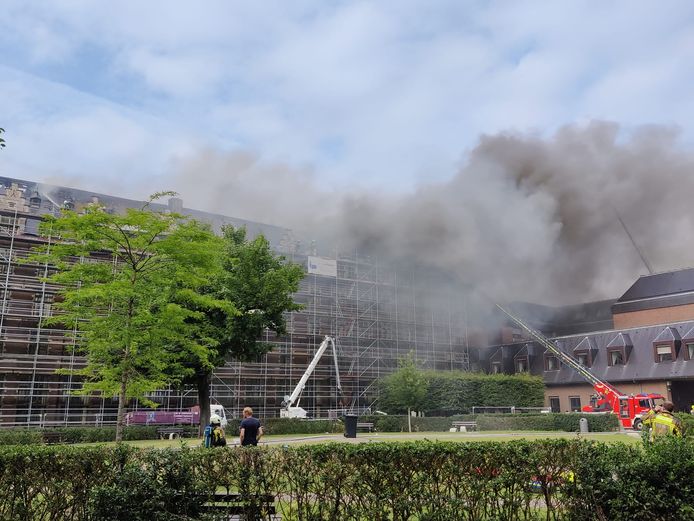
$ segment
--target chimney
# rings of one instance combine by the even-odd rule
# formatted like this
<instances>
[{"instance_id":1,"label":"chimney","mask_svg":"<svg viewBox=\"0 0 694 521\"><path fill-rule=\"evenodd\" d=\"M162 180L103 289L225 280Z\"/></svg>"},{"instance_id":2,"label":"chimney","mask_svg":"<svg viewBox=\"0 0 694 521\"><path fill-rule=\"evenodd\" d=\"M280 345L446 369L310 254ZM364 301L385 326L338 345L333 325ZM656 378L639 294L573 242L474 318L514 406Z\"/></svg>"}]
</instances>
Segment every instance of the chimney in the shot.
<instances>
[{"instance_id":1,"label":"chimney","mask_svg":"<svg viewBox=\"0 0 694 521\"><path fill-rule=\"evenodd\" d=\"M30 206L32 208L40 208L42 201L38 191L34 190L36 191L33 191L31 196L29 200Z\"/></svg>"},{"instance_id":2,"label":"chimney","mask_svg":"<svg viewBox=\"0 0 694 521\"><path fill-rule=\"evenodd\" d=\"M182 199L174 197L168 199L168 208L170 212L175 213L182 213L183 211L183 203Z\"/></svg>"}]
</instances>

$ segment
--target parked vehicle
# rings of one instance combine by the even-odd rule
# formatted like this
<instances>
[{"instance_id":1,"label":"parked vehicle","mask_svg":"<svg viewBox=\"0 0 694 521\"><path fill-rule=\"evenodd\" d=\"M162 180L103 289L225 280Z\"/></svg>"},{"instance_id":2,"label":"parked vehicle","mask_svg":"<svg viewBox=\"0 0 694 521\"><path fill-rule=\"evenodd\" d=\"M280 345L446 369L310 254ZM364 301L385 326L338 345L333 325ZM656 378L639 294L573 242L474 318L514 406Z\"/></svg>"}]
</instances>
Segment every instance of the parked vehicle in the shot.
<instances>
[{"instance_id":1,"label":"parked vehicle","mask_svg":"<svg viewBox=\"0 0 694 521\"><path fill-rule=\"evenodd\" d=\"M590 405L585 406L581 409L586 413L605 412L612 412L617 414L623 427L638 430L642 429L642 418L648 411L666 399L662 395L653 393L630 395L621 392L610 384L601 380L577 360L562 351L551 341L541 333L528 325L522 320L495 302L496 307L523 329L536 341L552 353L565 365L577 372L593 386L595 393Z\"/></svg>"},{"instance_id":2,"label":"parked vehicle","mask_svg":"<svg viewBox=\"0 0 694 521\"><path fill-rule=\"evenodd\" d=\"M158 409L131 411L126 414L126 425L199 425L200 421L200 406L194 406L189 409L181 411L160 410ZM221 426L225 428L228 422L224 407L218 404L210 404L210 414L217 414L222 420Z\"/></svg>"}]
</instances>

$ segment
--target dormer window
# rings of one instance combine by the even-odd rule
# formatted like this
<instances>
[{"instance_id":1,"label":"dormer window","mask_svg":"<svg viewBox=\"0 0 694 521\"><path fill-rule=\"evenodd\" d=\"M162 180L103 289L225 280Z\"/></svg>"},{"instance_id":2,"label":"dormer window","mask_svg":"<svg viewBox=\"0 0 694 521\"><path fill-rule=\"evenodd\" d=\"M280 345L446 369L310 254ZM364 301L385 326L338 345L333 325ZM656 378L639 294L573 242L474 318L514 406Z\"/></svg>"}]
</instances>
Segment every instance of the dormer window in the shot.
<instances>
[{"instance_id":1,"label":"dormer window","mask_svg":"<svg viewBox=\"0 0 694 521\"><path fill-rule=\"evenodd\" d=\"M634 347L628 334L624 333L619 333L607 346L607 350L608 366L620 366L624 365L628 362L630 353Z\"/></svg>"},{"instance_id":2,"label":"dormer window","mask_svg":"<svg viewBox=\"0 0 694 521\"><path fill-rule=\"evenodd\" d=\"M684 349L684 360L694 360L694 326L692 328L683 335L682 334L681 344Z\"/></svg>"},{"instance_id":3,"label":"dormer window","mask_svg":"<svg viewBox=\"0 0 694 521\"><path fill-rule=\"evenodd\" d=\"M656 363L669 362L677 359L678 354L681 343L679 332L675 328L669 327L665 327L658 335L653 342L654 358Z\"/></svg>"},{"instance_id":4,"label":"dormer window","mask_svg":"<svg viewBox=\"0 0 694 521\"><path fill-rule=\"evenodd\" d=\"M518 373L523 373L528 372L528 361L527 357L519 357L514 360L515 364L515 372Z\"/></svg>"},{"instance_id":5,"label":"dormer window","mask_svg":"<svg viewBox=\"0 0 694 521\"><path fill-rule=\"evenodd\" d=\"M545 354L545 360L544 358L545 366L545 371L556 371L560 369L560 364L558 359L555 355L551 354Z\"/></svg>"},{"instance_id":6,"label":"dormer window","mask_svg":"<svg viewBox=\"0 0 694 521\"><path fill-rule=\"evenodd\" d=\"M573 355L580 365L587 368L591 368L598 354L598 350L593 340L589 337L584 337L574 349Z\"/></svg>"},{"instance_id":7,"label":"dormer window","mask_svg":"<svg viewBox=\"0 0 694 521\"><path fill-rule=\"evenodd\" d=\"M537 355L535 351L537 347L531 344L525 344L518 350L513 358L514 367L515 373L526 373L530 371L530 366L534 359Z\"/></svg>"},{"instance_id":8,"label":"dormer window","mask_svg":"<svg viewBox=\"0 0 694 521\"><path fill-rule=\"evenodd\" d=\"M656 363L667 362L673 360L672 346L669 344L655 344L655 359Z\"/></svg>"},{"instance_id":9,"label":"dormer window","mask_svg":"<svg viewBox=\"0 0 694 521\"><path fill-rule=\"evenodd\" d=\"M623 348L616 348L608 351L608 362L609 366L618 366L625 365L625 361L626 359L625 354Z\"/></svg>"},{"instance_id":10,"label":"dormer window","mask_svg":"<svg viewBox=\"0 0 694 521\"><path fill-rule=\"evenodd\" d=\"M491 374L500 374L504 372L503 363L503 355L502 348L498 348L489 358L489 370Z\"/></svg>"}]
</instances>

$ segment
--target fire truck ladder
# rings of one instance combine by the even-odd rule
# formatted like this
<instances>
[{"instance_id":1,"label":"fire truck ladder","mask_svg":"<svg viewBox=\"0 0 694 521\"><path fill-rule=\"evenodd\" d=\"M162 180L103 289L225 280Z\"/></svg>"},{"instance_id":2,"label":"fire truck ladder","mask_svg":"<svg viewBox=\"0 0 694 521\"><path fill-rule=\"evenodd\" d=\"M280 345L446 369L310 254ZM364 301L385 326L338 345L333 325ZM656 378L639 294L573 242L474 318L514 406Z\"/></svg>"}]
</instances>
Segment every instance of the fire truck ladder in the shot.
<instances>
[{"instance_id":1,"label":"fire truck ladder","mask_svg":"<svg viewBox=\"0 0 694 521\"><path fill-rule=\"evenodd\" d=\"M601 385L613 390L612 386L600 380L585 367L572 357L562 351L551 341L541 333L510 312L499 304L494 303L495 306L532 337L536 341L555 355L560 361L574 370L590 383L594 385Z\"/></svg>"}]
</instances>

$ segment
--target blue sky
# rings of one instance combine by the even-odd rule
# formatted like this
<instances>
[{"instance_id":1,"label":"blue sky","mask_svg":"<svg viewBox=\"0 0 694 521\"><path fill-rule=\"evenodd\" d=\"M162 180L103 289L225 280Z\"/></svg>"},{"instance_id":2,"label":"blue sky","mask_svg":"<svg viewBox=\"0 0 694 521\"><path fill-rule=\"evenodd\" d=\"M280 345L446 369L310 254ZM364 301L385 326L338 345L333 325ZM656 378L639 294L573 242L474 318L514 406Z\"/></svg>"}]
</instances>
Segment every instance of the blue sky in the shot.
<instances>
[{"instance_id":1,"label":"blue sky","mask_svg":"<svg viewBox=\"0 0 694 521\"><path fill-rule=\"evenodd\" d=\"M86 185L90 188L123 183L122 195L134 195L128 181L163 178L203 151L251 153L262 162L310 173L322 187L368 187L406 192L418 184L451 177L481 134L513 130L548 136L567 123L587 124L592 119L616 121L625 132L642 124L658 124L679 127L685 147L694 143L694 1L658 3L639 1L585 2L434 1L328 2L315 0L246 2L230 1L183 2L179 1L4 0L0 14L0 125L6 129L7 148L0 153L0 174L18 177Z\"/></svg>"}]
</instances>

